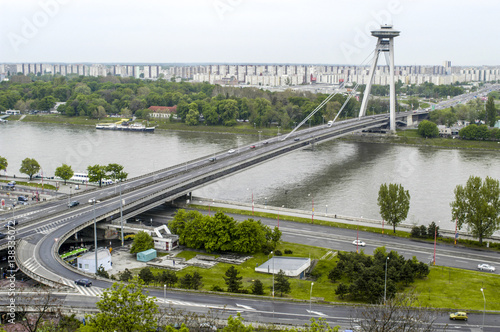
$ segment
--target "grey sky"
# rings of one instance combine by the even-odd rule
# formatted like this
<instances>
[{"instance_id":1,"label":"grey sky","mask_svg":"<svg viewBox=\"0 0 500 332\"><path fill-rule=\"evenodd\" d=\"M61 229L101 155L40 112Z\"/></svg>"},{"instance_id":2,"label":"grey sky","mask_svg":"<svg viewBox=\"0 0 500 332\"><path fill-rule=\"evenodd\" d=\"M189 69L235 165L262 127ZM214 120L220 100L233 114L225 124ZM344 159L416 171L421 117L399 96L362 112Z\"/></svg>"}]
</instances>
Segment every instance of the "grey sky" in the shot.
<instances>
[{"instance_id":1,"label":"grey sky","mask_svg":"<svg viewBox=\"0 0 500 332\"><path fill-rule=\"evenodd\" d=\"M395 41L395 59L397 65L439 65L445 60L451 60L453 65L497 65L500 52L498 17L500 2L493 0L357 0L352 1L326 0L182 0L0 0L0 62L56 62L191 63L195 62L244 63L301 63L360 64L368 57L374 48L376 40L365 32L381 23L391 23L401 34Z\"/></svg>"}]
</instances>

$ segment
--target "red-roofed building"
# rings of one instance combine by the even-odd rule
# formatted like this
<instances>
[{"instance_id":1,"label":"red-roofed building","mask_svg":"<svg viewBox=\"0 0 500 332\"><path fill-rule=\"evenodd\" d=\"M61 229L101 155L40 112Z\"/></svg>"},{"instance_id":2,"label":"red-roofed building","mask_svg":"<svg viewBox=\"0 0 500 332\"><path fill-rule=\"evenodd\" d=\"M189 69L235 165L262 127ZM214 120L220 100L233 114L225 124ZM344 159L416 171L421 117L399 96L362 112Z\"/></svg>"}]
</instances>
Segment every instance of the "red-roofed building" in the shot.
<instances>
[{"instance_id":1,"label":"red-roofed building","mask_svg":"<svg viewBox=\"0 0 500 332\"><path fill-rule=\"evenodd\" d=\"M175 115L176 113L177 107L176 105L171 107L161 106L151 106L148 108L151 112L149 113L150 117L159 118L167 118L171 115Z\"/></svg>"}]
</instances>

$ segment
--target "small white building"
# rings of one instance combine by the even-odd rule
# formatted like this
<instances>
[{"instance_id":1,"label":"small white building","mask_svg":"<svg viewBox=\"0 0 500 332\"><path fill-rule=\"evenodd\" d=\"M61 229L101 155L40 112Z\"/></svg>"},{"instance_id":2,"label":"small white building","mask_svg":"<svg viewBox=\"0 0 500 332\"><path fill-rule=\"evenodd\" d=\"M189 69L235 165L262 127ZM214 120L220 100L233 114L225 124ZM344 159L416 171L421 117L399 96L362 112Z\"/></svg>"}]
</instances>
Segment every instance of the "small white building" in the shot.
<instances>
[{"instance_id":1,"label":"small white building","mask_svg":"<svg viewBox=\"0 0 500 332\"><path fill-rule=\"evenodd\" d=\"M155 228L151 234L153 238L154 242L154 249L165 251L170 251L178 247L179 243L179 236L171 233L166 225L162 225L162 226Z\"/></svg>"},{"instance_id":2,"label":"small white building","mask_svg":"<svg viewBox=\"0 0 500 332\"><path fill-rule=\"evenodd\" d=\"M282 270L286 276L297 277L303 278L305 275L305 271L310 267L311 263L310 258L289 257L285 257L275 256L261 265L255 268L255 271L258 272L272 274L278 274Z\"/></svg>"},{"instance_id":3,"label":"small white building","mask_svg":"<svg viewBox=\"0 0 500 332\"><path fill-rule=\"evenodd\" d=\"M90 273L96 273L95 258L95 251L91 251L93 252L88 252L84 254L77 258L77 268L82 271ZM99 248L97 254L97 266L100 268L101 264L106 272L112 268L111 255L110 250L103 248Z\"/></svg>"}]
</instances>

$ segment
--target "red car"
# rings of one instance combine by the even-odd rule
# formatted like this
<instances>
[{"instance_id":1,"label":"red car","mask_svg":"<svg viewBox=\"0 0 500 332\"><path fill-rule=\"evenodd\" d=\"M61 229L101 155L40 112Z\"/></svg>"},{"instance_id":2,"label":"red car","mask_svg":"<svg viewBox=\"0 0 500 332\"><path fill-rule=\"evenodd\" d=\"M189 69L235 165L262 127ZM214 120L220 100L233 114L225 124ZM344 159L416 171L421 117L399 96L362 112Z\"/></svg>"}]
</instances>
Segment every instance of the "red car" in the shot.
<instances>
[{"instance_id":1,"label":"red car","mask_svg":"<svg viewBox=\"0 0 500 332\"><path fill-rule=\"evenodd\" d=\"M257 146L253 145L249 148L253 149L256 148L256 147Z\"/></svg>"}]
</instances>

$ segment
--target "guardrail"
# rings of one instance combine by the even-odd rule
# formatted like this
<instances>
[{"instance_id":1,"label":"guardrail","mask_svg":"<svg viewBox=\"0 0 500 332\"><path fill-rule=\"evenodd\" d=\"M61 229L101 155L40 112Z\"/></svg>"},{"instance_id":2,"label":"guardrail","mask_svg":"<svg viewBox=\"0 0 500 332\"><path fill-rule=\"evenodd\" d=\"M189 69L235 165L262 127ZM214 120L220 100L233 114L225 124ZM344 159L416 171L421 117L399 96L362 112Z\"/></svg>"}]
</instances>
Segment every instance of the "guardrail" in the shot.
<instances>
[{"instance_id":1,"label":"guardrail","mask_svg":"<svg viewBox=\"0 0 500 332\"><path fill-rule=\"evenodd\" d=\"M25 274L34 280L38 281L38 282L54 288L65 289L72 289L68 286L66 284L55 281L44 277L30 270L24 265L19 257L19 253L26 249L25 248L27 243L24 239L22 239L16 242L16 250L15 261L17 265L21 270ZM34 252L33 255L34 257Z\"/></svg>"}]
</instances>

